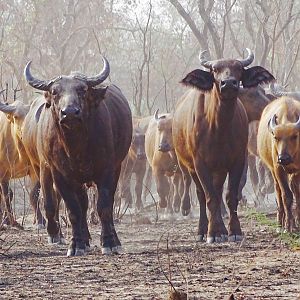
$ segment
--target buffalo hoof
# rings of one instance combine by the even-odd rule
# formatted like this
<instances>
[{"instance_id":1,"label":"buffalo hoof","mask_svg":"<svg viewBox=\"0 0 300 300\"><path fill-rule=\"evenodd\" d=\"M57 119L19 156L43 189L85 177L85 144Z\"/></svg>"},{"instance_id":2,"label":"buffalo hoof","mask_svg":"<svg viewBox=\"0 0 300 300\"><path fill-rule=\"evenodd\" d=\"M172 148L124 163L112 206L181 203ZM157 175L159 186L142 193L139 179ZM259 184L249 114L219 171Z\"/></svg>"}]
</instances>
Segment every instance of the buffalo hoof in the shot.
<instances>
[{"instance_id":1,"label":"buffalo hoof","mask_svg":"<svg viewBox=\"0 0 300 300\"><path fill-rule=\"evenodd\" d=\"M71 248L72 249L68 249L67 252L67 257L75 256L75 249Z\"/></svg>"},{"instance_id":2,"label":"buffalo hoof","mask_svg":"<svg viewBox=\"0 0 300 300\"><path fill-rule=\"evenodd\" d=\"M197 241L200 242L205 242L206 240L206 235L198 235L197 237Z\"/></svg>"},{"instance_id":3,"label":"buffalo hoof","mask_svg":"<svg viewBox=\"0 0 300 300\"><path fill-rule=\"evenodd\" d=\"M175 213L179 213L180 211L180 207L173 207L173 209Z\"/></svg>"},{"instance_id":4,"label":"buffalo hoof","mask_svg":"<svg viewBox=\"0 0 300 300\"><path fill-rule=\"evenodd\" d=\"M112 254L112 251L110 247L103 247L102 246L101 251L103 255L108 255Z\"/></svg>"},{"instance_id":5,"label":"buffalo hoof","mask_svg":"<svg viewBox=\"0 0 300 300\"><path fill-rule=\"evenodd\" d=\"M223 234L220 236L211 236L207 237L206 243L207 242L209 244L215 243L219 243L226 242L228 238L227 235Z\"/></svg>"},{"instance_id":6,"label":"buffalo hoof","mask_svg":"<svg viewBox=\"0 0 300 300\"><path fill-rule=\"evenodd\" d=\"M82 256L86 254L85 249L77 248L75 250L75 256Z\"/></svg>"},{"instance_id":7,"label":"buffalo hoof","mask_svg":"<svg viewBox=\"0 0 300 300\"><path fill-rule=\"evenodd\" d=\"M190 212L190 209L181 209L182 215L184 216L188 216Z\"/></svg>"},{"instance_id":8,"label":"buffalo hoof","mask_svg":"<svg viewBox=\"0 0 300 300\"><path fill-rule=\"evenodd\" d=\"M48 244L53 244L64 245L66 244L66 240L62 237L56 236L51 237L53 236L48 236Z\"/></svg>"},{"instance_id":9,"label":"buffalo hoof","mask_svg":"<svg viewBox=\"0 0 300 300\"><path fill-rule=\"evenodd\" d=\"M231 242L236 242L241 241L243 240L243 236L241 235L231 235L228 237L228 241Z\"/></svg>"},{"instance_id":10,"label":"buffalo hoof","mask_svg":"<svg viewBox=\"0 0 300 300\"><path fill-rule=\"evenodd\" d=\"M117 246L112 247L111 252L114 254L120 254L124 251L123 250L121 245Z\"/></svg>"},{"instance_id":11,"label":"buffalo hoof","mask_svg":"<svg viewBox=\"0 0 300 300\"><path fill-rule=\"evenodd\" d=\"M207 237L206 243L207 241L208 244L212 244L212 243L216 242L216 241L215 237Z\"/></svg>"}]
</instances>

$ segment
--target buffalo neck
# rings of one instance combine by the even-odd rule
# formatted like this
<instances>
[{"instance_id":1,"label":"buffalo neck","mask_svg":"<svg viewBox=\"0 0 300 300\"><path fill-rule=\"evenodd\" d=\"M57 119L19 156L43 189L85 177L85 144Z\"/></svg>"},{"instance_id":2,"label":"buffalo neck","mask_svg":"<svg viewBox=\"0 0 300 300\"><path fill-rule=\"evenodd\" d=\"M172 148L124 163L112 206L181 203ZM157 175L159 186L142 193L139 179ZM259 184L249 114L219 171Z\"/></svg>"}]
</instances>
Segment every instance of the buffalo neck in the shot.
<instances>
[{"instance_id":1,"label":"buffalo neck","mask_svg":"<svg viewBox=\"0 0 300 300\"><path fill-rule=\"evenodd\" d=\"M222 98L222 96L220 92L215 84L211 92L208 96L207 100L206 117L209 124L209 128L217 130L221 134L229 130L231 127L232 122L235 111L237 99L237 96L226 99Z\"/></svg>"}]
</instances>

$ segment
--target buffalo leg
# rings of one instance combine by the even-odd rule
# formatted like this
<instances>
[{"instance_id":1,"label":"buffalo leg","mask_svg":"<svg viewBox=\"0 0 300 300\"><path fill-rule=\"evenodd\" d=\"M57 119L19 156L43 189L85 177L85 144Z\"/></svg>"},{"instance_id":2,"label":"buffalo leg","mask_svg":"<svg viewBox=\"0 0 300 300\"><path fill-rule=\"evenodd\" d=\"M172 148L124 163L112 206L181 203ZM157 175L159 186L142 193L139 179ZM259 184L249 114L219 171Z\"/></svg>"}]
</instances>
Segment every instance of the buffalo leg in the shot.
<instances>
[{"instance_id":1,"label":"buffalo leg","mask_svg":"<svg viewBox=\"0 0 300 300\"><path fill-rule=\"evenodd\" d=\"M250 162L250 160L248 164L248 156L247 156L245 161L245 165L243 171L241 179L239 186L238 198L240 202L243 198L243 188L245 187L247 180L247 175L248 169L251 169ZM250 155L249 156L250 158Z\"/></svg>"},{"instance_id":2,"label":"buffalo leg","mask_svg":"<svg viewBox=\"0 0 300 300\"><path fill-rule=\"evenodd\" d=\"M258 192L259 178L256 166L256 157L253 155L249 155L248 158L249 170L251 183L256 197L258 197Z\"/></svg>"},{"instance_id":3,"label":"buffalo leg","mask_svg":"<svg viewBox=\"0 0 300 300\"><path fill-rule=\"evenodd\" d=\"M120 173L120 167L113 173L109 172L103 176L103 180L96 182L98 189L99 196L97 204L97 209L101 223L101 245L103 254L109 254L112 252L119 252L121 245L118 237L114 227L113 216L114 194L115 193Z\"/></svg>"},{"instance_id":4,"label":"buffalo leg","mask_svg":"<svg viewBox=\"0 0 300 300\"><path fill-rule=\"evenodd\" d=\"M293 194L291 190L290 189L287 176L283 168L279 167L274 169L277 182L281 191L281 197L283 205L285 218L284 223L284 227L287 231L292 232L294 228L294 220L292 212Z\"/></svg>"},{"instance_id":5,"label":"buffalo leg","mask_svg":"<svg viewBox=\"0 0 300 300\"><path fill-rule=\"evenodd\" d=\"M194 162L196 173L203 189L205 195L207 207L209 214L208 219L208 223L207 242L210 243L222 241L222 237L224 234L224 229L225 225L221 216L221 199L218 194L215 188L213 181L213 177L209 170L203 161L199 158ZM237 191L238 193L238 186Z\"/></svg>"},{"instance_id":6,"label":"buffalo leg","mask_svg":"<svg viewBox=\"0 0 300 300\"><path fill-rule=\"evenodd\" d=\"M152 170L149 164L146 171L145 179L145 183L142 185L144 186L143 191L142 197L143 201L141 202L145 203L146 201L146 199L149 194L151 190L152 178Z\"/></svg>"},{"instance_id":7,"label":"buffalo leg","mask_svg":"<svg viewBox=\"0 0 300 300\"><path fill-rule=\"evenodd\" d=\"M182 181L183 181L181 173L175 173L173 177L172 176L173 194L173 198L172 196L173 201L172 206L173 204L173 209L177 214L180 210L182 187Z\"/></svg>"},{"instance_id":8,"label":"buffalo leg","mask_svg":"<svg viewBox=\"0 0 300 300\"><path fill-rule=\"evenodd\" d=\"M195 183L196 187L197 198L198 198L200 208L200 212L198 230L198 240L200 241L204 241L205 236L207 235L208 227L208 222L206 208L206 201L204 192L201 184L196 174L197 173L191 173L191 175Z\"/></svg>"},{"instance_id":9,"label":"buffalo leg","mask_svg":"<svg viewBox=\"0 0 300 300\"><path fill-rule=\"evenodd\" d=\"M86 189L84 187L80 187L77 193L79 201L81 208L82 214L81 225L83 237L86 247L89 247L90 245L89 240L90 242L91 237L88 229L87 218L88 204L89 202Z\"/></svg>"},{"instance_id":10,"label":"buffalo leg","mask_svg":"<svg viewBox=\"0 0 300 300\"><path fill-rule=\"evenodd\" d=\"M187 216L190 212L191 208L190 189L191 183L191 176L187 169L181 164L179 163L180 168L182 173L183 187L183 191L181 203L181 211L183 216Z\"/></svg>"},{"instance_id":11,"label":"buffalo leg","mask_svg":"<svg viewBox=\"0 0 300 300\"><path fill-rule=\"evenodd\" d=\"M60 243L60 228L59 224L56 219L57 209L58 203L57 205L57 200L54 194L53 185L53 181L51 173L49 169L42 165L40 173L41 188L44 200L44 207L46 215L47 221L47 231L49 235L48 240L49 243Z\"/></svg>"},{"instance_id":12,"label":"buffalo leg","mask_svg":"<svg viewBox=\"0 0 300 300\"><path fill-rule=\"evenodd\" d=\"M265 194L270 194L274 192L274 183L272 177L272 175L270 171L265 165L262 161L263 160L259 159L258 162L259 183L259 188L263 196L267 195Z\"/></svg>"},{"instance_id":13,"label":"buffalo leg","mask_svg":"<svg viewBox=\"0 0 300 300\"><path fill-rule=\"evenodd\" d=\"M241 162L236 162L232 170L230 170L229 174L227 194L226 195L226 199L230 214L228 227L229 227L228 233L229 237L229 241L237 241L242 239L242 233L239 220L237 215L238 199L238 190L240 182L244 167L244 161L239 161Z\"/></svg>"},{"instance_id":14,"label":"buffalo leg","mask_svg":"<svg viewBox=\"0 0 300 300\"><path fill-rule=\"evenodd\" d=\"M122 170L120 176L120 187L119 185L120 191L121 199L125 199L125 202L126 206L132 207L133 202L131 190L131 181L132 173L134 166L134 165L131 159L127 158L126 161L124 161L122 168Z\"/></svg>"},{"instance_id":15,"label":"buffalo leg","mask_svg":"<svg viewBox=\"0 0 300 300\"><path fill-rule=\"evenodd\" d=\"M298 229L300 228L300 175L295 175L292 177L291 186L292 190L295 197L296 207L296 217Z\"/></svg>"},{"instance_id":16,"label":"buffalo leg","mask_svg":"<svg viewBox=\"0 0 300 300\"><path fill-rule=\"evenodd\" d=\"M4 213L4 219L7 219L7 224L10 225L16 225L17 223L13 215L12 208L11 204L12 204L13 193L9 187L9 183L7 182L2 182L1 185L1 194L5 206Z\"/></svg>"},{"instance_id":17,"label":"buffalo leg","mask_svg":"<svg viewBox=\"0 0 300 300\"><path fill-rule=\"evenodd\" d=\"M68 211L69 219L71 223L72 229L72 238L68 248L67 256L77 256L85 254L86 245L86 241L84 240L84 236L83 232L84 230L82 226L83 214L79 197L78 196L78 191L81 187L75 186L66 180L64 176L63 176L58 172L54 171L53 176L54 182L57 190L63 199L66 205Z\"/></svg>"},{"instance_id":18,"label":"buffalo leg","mask_svg":"<svg viewBox=\"0 0 300 300\"><path fill-rule=\"evenodd\" d=\"M157 190L159 197L159 204L160 208L166 208L168 205L168 200L170 189L170 185L167 177L165 176L163 172L157 170L153 170L154 172L154 176L156 184Z\"/></svg>"},{"instance_id":19,"label":"buffalo leg","mask_svg":"<svg viewBox=\"0 0 300 300\"><path fill-rule=\"evenodd\" d=\"M213 175L213 184L219 200L221 205L219 213L217 215L218 219L219 217L219 221L221 228L221 235L222 241L226 241L225 240L227 237L228 233L222 218L223 216L227 215L227 213L223 199L223 186L227 175L225 171L224 173L217 173ZM225 209L225 213L224 211Z\"/></svg>"},{"instance_id":20,"label":"buffalo leg","mask_svg":"<svg viewBox=\"0 0 300 300\"><path fill-rule=\"evenodd\" d=\"M40 182L38 181L34 181L36 182L32 182L32 187L29 195L30 203L34 211L34 224L37 224L38 228L44 228L46 222L41 212L40 207L39 193L40 187Z\"/></svg>"},{"instance_id":21,"label":"buffalo leg","mask_svg":"<svg viewBox=\"0 0 300 300\"><path fill-rule=\"evenodd\" d=\"M277 210L277 221L280 227L284 228L285 217L284 214L284 209L282 196L281 189L276 177L275 173L271 174L273 175L275 190L276 194Z\"/></svg>"},{"instance_id":22,"label":"buffalo leg","mask_svg":"<svg viewBox=\"0 0 300 300\"><path fill-rule=\"evenodd\" d=\"M135 188L136 200L135 206L138 212L139 211L143 208L142 198L143 182L143 181L146 169L145 163L143 162L139 162L140 166L139 165L138 171L135 172L136 176ZM144 163L144 164L142 167L141 164Z\"/></svg>"}]
</instances>

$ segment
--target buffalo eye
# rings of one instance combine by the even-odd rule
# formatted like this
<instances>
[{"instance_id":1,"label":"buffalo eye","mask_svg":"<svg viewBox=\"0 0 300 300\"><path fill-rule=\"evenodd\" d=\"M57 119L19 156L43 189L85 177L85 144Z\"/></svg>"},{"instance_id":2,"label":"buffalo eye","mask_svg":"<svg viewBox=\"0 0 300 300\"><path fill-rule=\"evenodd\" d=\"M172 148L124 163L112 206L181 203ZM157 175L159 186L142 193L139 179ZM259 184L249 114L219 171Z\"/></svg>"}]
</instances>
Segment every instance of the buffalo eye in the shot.
<instances>
[{"instance_id":1,"label":"buffalo eye","mask_svg":"<svg viewBox=\"0 0 300 300\"><path fill-rule=\"evenodd\" d=\"M52 88L51 93L53 96L57 96L58 94L58 89L56 88Z\"/></svg>"},{"instance_id":2,"label":"buffalo eye","mask_svg":"<svg viewBox=\"0 0 300 300\"><path fill-rule=\"evenodd\" d=\"M80 97L86 96L85 95L87 91L87 88L85 87L81 87L77 89L77 92Z\"/></svg>"}]
</instances>

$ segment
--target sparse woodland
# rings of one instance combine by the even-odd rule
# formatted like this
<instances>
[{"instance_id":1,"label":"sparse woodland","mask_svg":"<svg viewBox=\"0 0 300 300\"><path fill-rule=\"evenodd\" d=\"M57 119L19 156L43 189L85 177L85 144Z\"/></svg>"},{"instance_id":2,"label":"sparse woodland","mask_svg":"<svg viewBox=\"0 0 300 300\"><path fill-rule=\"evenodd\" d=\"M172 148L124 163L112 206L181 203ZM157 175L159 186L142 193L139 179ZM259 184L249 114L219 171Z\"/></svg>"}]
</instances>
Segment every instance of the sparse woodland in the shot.
<instances>
[{"instance_id":1,"label":"sparse woodland","mask_svg":"<svg viewBox=\"0 0 300 300\"><path fill-rule=\"evenodd\" d=\"M211 58L232 57L243 57L246 46L255 52L255 64L259 64L269 69L275 76L280 84L288 85L289 89L299 89L299 73L297 67L299 63L299 24L300 2L293 0L282 1L278 0L149 0L93 0L89 1L79 0L2 0L0 4L0 81L2 90L8 85L8 98L12 99L14 95L13 89L22 91L15 92L17 97L21 97L27 102L32 99L32 92L26 85L22 76L24 66L28 60L33 60L33 72L42 78L48 78L78 70L90 74L95 74L101 67L100 53L108 57L112 68L110 80L120 86L127 97L135 115L151 115L157 107L165 111L171 111L182 92L179 82L187 71L199 67L198 54L200 49L208 49Z\"/></svg>"}]
</instances>

